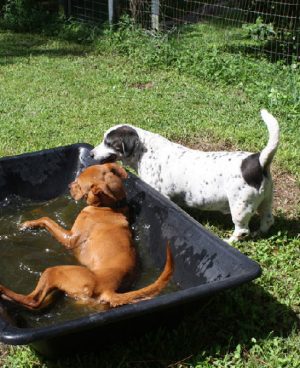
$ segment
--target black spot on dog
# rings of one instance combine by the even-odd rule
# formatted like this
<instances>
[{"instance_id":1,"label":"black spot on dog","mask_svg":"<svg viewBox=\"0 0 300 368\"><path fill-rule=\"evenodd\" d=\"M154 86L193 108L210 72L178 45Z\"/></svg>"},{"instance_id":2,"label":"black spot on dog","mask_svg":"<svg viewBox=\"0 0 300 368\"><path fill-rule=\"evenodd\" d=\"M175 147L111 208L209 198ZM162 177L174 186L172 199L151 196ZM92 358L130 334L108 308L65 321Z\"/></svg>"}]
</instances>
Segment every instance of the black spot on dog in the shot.
<instances>
[{"instance_id":1,"label":"black spot on dog","mask_svg":"<svg viewBox=\"0 0 300 368\"><path fill-rule=\"evenodd\" d=\"M260 187L264 176L267 177L267 172L261 166L259 160L260 153L256 153L250 155L244 159L242 160L241 169L242 175L247 184L259 190Z\"/></svg>"},{"instance_id":2,"label":"black spot on dog","mask_svg":"<svg viewBox=\"0 0 300 368\"><path fill-rule=\"evenodd\" d=\"M178 158L182 158L186 153L186 151L182 151L179 155Z\"/></svg>"},{"instance_id":3,"label":"black spot on dog","mask_svg":"<svg viewBox=\"0 0 300 368\"><path fill-rule=\"evenodd\" d=\"M135 129L128 126L124 125L108 133L105 139L105 144L110 147L124 155L126 158L132 155L135 149L139 142L139 137Z\"/></svg>"}]
</instances>

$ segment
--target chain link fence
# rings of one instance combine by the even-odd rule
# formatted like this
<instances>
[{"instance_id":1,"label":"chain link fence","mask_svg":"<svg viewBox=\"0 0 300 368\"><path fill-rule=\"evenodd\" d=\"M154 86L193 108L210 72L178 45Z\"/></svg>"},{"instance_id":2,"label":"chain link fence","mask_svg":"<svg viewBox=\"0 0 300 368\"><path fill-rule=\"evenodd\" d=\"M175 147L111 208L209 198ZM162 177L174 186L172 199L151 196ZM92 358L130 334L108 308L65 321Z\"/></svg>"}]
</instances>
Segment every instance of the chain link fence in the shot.
<instances>
[{"instance_id":1,"label":"chain link fence","mask_svg":"<svg viewBox=\"0 0 300 368\"><path fill-rule=\"evenodd\" d=\"M117 21L122 14L128 14L138 24L145 28L163 31L189 24L196 24L207 23L224 28L224 37L226 41L230 41L230 28L241 29L241 37L247 37L253 41L249 48L257 52L265 54L273 60L281 59L294 60L300 60L300 0L208 0L204 1L196 0L83 0L68 0L66 6L68 15L78 19L96 22L108 21L112 22Z\"/></svg>"}]
</instances>

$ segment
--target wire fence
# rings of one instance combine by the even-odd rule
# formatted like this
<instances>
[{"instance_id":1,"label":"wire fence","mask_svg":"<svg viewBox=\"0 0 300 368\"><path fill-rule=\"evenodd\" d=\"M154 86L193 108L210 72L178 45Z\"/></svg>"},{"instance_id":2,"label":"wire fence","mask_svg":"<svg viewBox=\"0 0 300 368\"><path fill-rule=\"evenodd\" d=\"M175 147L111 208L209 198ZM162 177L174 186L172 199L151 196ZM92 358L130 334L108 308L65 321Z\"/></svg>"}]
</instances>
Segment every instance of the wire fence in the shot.
<instances>
[{"instance_id":1,"label":"wire fence","mask_svg":"<svg viewBox=\"0 0 300 368\"><path fill-rule=\"evenodd\" d=\"M96 23L102 23L108 20L108 2L103 0L69 0L65 2L65 9L66 15L73 18L78 20L91 22Z\"/></svg>"},{"instance_id":2,"label":"wire fence","mask_svg":"<svg viewBox=\"0 0 300 368\"><path fill-rule=\"evenodd\" d=\"M258 53L263 53L273 60L281 59L292 60L300 60L300 0L208 0L204 1L196 0L83 0L68 0L68 14L78 19L99 22L108 21L112 22L118 20L122 14L129 14L135 22L145 28L163 31L188 24L196 24L207 23L223 28L225 42L230 42L231 29L241 29L240 36L250 40L248 47ZM237 37L236 31L233 37Z\"/></svg>"}]
</instances>

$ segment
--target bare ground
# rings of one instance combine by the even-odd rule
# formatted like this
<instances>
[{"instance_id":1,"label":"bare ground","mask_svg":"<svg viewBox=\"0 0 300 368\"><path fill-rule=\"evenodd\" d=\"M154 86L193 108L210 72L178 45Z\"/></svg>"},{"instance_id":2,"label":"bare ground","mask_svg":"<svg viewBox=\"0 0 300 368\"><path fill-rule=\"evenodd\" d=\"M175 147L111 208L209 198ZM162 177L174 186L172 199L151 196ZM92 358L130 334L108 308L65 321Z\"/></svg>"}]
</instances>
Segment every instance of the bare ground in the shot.
<instances>
[{"instance_id":1,"label":"bare ground","mask_svg":"<svg viewBox=\"0 0 300 368\"><path fill-rule=\"evenodd\" d=\"M10 349L9 350L9 346L4 344L0 343L0 366L1 368L4 364L5 359L8 354Z\"/></svg>"}]
</instances>

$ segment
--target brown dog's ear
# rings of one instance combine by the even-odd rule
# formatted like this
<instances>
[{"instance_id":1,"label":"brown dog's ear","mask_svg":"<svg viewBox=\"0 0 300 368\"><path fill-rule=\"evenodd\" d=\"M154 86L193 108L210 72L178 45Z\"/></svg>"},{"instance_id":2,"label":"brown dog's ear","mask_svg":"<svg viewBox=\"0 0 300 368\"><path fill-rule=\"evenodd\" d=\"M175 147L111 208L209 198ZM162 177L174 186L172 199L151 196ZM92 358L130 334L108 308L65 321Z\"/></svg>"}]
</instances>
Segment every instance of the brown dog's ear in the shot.
<instances>
[{"instance_id":1,"label":"brown dog's ear","mask_svg":"<svg viewBox=\"0 0 300 368\"><path fill-rule=\"evenodd\" d=\"M110 165L110 169L112 173L116 175L122 179L126 179L128 176L128 175L125 169L121 166L115 163L111 163Z\"/></svg>"},{"instance_id":2,"label":"brown dog's ear","mask_svg":"<svg viewBox=\"0 0 300 368\"><path fill-rule=\"evenodd\" d=\"M103 194L109 197L114 198L114 196L113 194L107 185L106 182L98 182L97 184L93 184L91 188L91 192L95 195Z\"/></svg>"},{"instance_id":3,"label":"brown dog's ear","mask_svg":"<svg viewBox=\"0 0 300 368\"><path fill-rule=\"evenodd\" d=\"M81 199L82 198L84 194L81 189L81 188L77 182L75 181L69 185L69 186L72 197L77 201Z\"/></svg>"},{"instance_id":4,"label":"brown dog's ear","mask_svg":"<svg viewBox=\"0 0 300 368\"><path fill-rule=\"evenodd\" d=\"M92 190L90 190L87 195L87 197L86 201L88 205L100 206L101 203L100 200L99 196L94 194Z\"/></svg>"},{"instance_id":5,"label":"brown dog's ear","mask_svg":"<svg viewBox=\"0 0 300 368\"><path fill-rule=\"evenodd\" d=\"M108 186L105 182L100 182L92 185L89 192L88 193L87 200L87 204L90 205L98 205L96 206L104 205L108 205L107 201L111 202L111 201L115 203L116 199L114 195Z\"/></svg>"}]
</instances>

